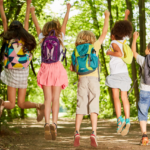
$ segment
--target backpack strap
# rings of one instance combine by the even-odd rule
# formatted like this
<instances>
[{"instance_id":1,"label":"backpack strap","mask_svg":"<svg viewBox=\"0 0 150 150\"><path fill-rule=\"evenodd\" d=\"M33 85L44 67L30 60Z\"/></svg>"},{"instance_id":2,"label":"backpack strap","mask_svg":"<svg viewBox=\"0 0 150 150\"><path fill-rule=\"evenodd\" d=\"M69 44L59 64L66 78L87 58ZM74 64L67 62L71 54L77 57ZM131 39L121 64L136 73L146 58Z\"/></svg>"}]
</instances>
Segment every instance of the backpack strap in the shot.
<instances>
[{"instance_id":1,"label":"backpack strap","mask_svg":"<svg viewBox=\"0 0 150 150\"><path fill-rule=\"evenodd\" d=\"M5 42L4 42L1 48L0 55L0 75L2 71L2 68L3 64L2 63L4 55L5 47L7 43Z\"/></svg>"},{"instance_id":2,"label":"backpack strap","mask_svg":"<svg viewBox=\"0 0 150 150\"><path fill-rule=\"evenodd\" d=\"M126 40L125 40L122 42L121 42L117 40L117 42L122 43L120 44L125 44L126 42Z\"/></svg>"},{"instance_id":3,"label":"backpack strap","mask_svg":"<svg viewBox=\"0 0 150 150\"><path fill-rule=\"evenodd\" d=\"M35 76L36 76L36 75L33 65L33 61L31 59L30 65L31 63L31 68Z\"/></svg>"},{"instance_id":4,"label":"backpack strap","mask_svg":"<svg viewBox=\"0 0 150 150\"><path fill-rule=\"evenodd\" d=\"M98 80L100 83L100 76L101 68L101 64L99 58L99 54L98 56Z\"/></svg>"},{"instance_id":5,"label":"backpack strap","mask_svg":"<svg viewBox=\"0 0 150 150\"><path fill-rule=\"evenodd\" d=\"M63 54L62 60L61 60L62 62L65 58L65 64L67 67L67 59L66 54L67 50L66 47L64 52L63 53L63 49L61 53Z\"/></svg>"},{"instance_id":6,"label":"backpack strap","mask_svg":"<svg viewBox=\"0 0 150 150\"><path fill-rule=\"evenodd\" d=\"M53 36L55 36L55 30L51 30L49 33L49 35L50 37L53 31Z\"/></svg>"}]
</instances>

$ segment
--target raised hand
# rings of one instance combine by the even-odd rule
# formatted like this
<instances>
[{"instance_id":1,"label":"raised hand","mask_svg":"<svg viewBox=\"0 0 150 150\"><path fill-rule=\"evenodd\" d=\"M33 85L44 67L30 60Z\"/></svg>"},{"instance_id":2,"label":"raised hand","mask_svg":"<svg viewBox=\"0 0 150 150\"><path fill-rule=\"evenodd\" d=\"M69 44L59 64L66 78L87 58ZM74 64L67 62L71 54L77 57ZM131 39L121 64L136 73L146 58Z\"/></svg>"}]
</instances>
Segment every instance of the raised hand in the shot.
<instances>
[{"instance_id":1,"label":"raised hand","mask_svg":"<svg viewBox=\"0 0 150 150\"><path fill-rule=\"evenodd\" d=\"M33 6L30 7L30 12L34 12L35 11L35 7Z\"/></svg>"},{"instance_id":2,"label":"raised hand","mask_svg":"<svg viewBox=\"0 0 150 150\"><path fill-rule=\"evenodd\" d=\"M128 15L130 14L130 12L127 8L125 11L125 15L129 16Z\"/></svg>"},{"instance_id":3,"label":"raised hand","mask_svg":"<svg viewBox=\"0 0 150 150\"><path fill-rule=\"evenodd\" d=\"M138 32L134 32L133 37L133 39L137 40L138 36L139 38L139 33Z\"/></svg>"},{"instance_id":4,"label":"raised hand","mask_svg":"<svg viewBox=\"0 0 150 150\"><path fill-rule=\"evenodd\" d=\"M33 0L28 0L26 1L28 6L29 5L30 5L32 1Z\"/></svg>"},{"instance_id":5,"label":"raised hand","mask_svg":"<svg viewBox=\"0 0 150 150\"><path fill-rule=\"evenodd\" d=\"M0 6L3 6L3 0L0 0Z\"/></svg>"},{"instance_id":6,"label":"raised hand","mask_svg":"<svg viewBox=\"0 0 150 150\"><path fill-rule=\"evenodd\" d=\"M109 17L110 15L110 13L107 9L104 14L105 14L105 17Z\"/></svg>"},{"instance_id":7,"label":"raised hand","mask_svg":"<svg viewBox=\"0 0 150 150\"><path fill-rule=\"evenodd\" d=\"M70 10L71 6L71 4L69 3L67 3L67 10Z\"/></svg>"}]
</instances>

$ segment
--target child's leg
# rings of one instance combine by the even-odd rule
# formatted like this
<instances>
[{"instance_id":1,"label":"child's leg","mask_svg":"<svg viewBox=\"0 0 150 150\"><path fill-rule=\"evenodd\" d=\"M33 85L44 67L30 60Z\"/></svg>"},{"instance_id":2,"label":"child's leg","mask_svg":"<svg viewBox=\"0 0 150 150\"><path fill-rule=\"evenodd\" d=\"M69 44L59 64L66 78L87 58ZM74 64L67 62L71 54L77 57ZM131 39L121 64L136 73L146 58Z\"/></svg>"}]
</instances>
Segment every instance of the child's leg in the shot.
<instances>
[{"instance_id":1,"label":"child's leg","mask_svg":"<svg viewBox=\"0 0 150 150\"><path fill-rule=\"evenodd\" d=\"M144 91L140 90L140 99L138 103L138 119L140 123L141 133L142 131L142 137L141 142L140 140L141 145L147 145L149 141L148 138L146 131L147 133L147 126L148 112L150 104L150 92L148 91Z\"/></svg>"},{"instance_id":2,"label":"child's leg","mask_svg":"<svg viewBox=\"0 0 150 150\"><path fill-rule=\"evenodd\" d=\"M25 102L26 93L26 89L18 89L18 106L23 109L33 108L37 108L37 103L34 103L29 101Z\"/></svg>"},{"instance_id":3,"label":"child's leg","mask_svg":"<svg viewBox=\"0 0 150 150\"><path fill-rule=\"evenodd\" d=\"M96 137L97 122L97 114L95 113L91 113L90 117L91 117L92 128L92 132L93 130Z\"/></svg>"},{"instance_id":4,"label":"child's leg","mask_svg":"<svg viewBox=\"0 0 150 150\"><path fill-rule=\"evenodd\" d=\"M76 114L76 118L75 131L77 131L79 134L80 127L82 122L83 116L83 114Z\"/></svg>"},{"instance_id":5,"label":"child's leg","mask_svg":"<svg viewBox=\"0 0 150 150\"><path fill-rule=\"evenodd\" d=\"M119 118L121 115L121 105L119 97L119 89L115 88L112 88L113 99L114 99L115 110L117 118Z\"/></svg>"},{"instance_id":6,"label":"child's leg","mask_svg":"<svg viewBox=\"0 0 150 150\"><path fill-rule=\"evenodd\" d=\"M52 94L53 92L52 97L52 118L53 124L50 125L50 129L52 136L52 140L55 140L57 136L57 124L59 109L59 101L61 90L61 86L52 86Z\"/></svg>"},{"instance_id":7,"label":"child's leg","mask_svg":"<svg viewBox=\"0 0 150 150\"><path fill-rule=\"evenodd\" d=\"M123 105L125 116L126 119L130 117L130 105L128 100L127 91L121 91L121 97L123 104Z\"/></svg>"},{"instance_id":8,"label":"child's leg","mask_svg":"<svg viewBox=\"0 0 150 150\"><path fill-rule=\"evenodd\" d=\"M142 134L147 132L147 121L140 121L140 126Z\"/></svg>"},{"instance_id":9,"label":"child's leg","mask_svg":"<svg viewBox=\"0 0 150 150\"><path fill-rule=\"evenodd\" d=\"M45 123L47 123L46 126L49 126L50 120L51 107L52 95L52 87L48 86L43 86L44 98L45 102L44 100L45 108Z\"/></svg>"},{"instance_id":10,"label":"child's leg","mask_svg":"<svg viewBox=\"0 0 150 150\"><path fill-rule=\"evenodd\" d=\"M16 88L15 88L8 86L7 87L8 101L4 101L2 105L3 108L9 109L13 109L15 107L16 95Z\"/></svg>"},{"instance_id":11,"label":"child's leg","mask_svg":"<svg viewBox=\"0 0 150 150\"><path fill-rule=\"evenodd\" d=\"M126 125L124 129L122 130L121 135L125 136L126 135L128 134L130 126L130 118L129 120L130 114L130 106L127 95L127 91L121 91L121 97L123 104L124 111L126 120L125 123L126 121Z\"/></svg>"},{"instance_id":12,"label":"child's leg","mask_svg":"<svg viewBox=\"0 0 150 150\"><path fill-rule=\"evenodd\" d=\"M59 109L59 101L61 90L62 89L61 86L53 86L52 89L52 94L53 92L52 99L52 119L53 123L57 124Z\"/></svg>"}]
</instances>

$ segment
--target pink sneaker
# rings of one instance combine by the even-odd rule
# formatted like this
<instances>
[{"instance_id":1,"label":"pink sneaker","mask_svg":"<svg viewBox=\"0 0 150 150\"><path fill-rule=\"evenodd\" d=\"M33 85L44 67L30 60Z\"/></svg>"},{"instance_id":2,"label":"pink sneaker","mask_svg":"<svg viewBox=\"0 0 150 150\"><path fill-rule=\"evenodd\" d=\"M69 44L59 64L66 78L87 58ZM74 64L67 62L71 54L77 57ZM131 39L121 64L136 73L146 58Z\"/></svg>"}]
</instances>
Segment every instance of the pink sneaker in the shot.
<instances>
[{"instance_id":1,"label":"pink sneaker","mask_svg":"<svg viewBox=\"0 0 150 150\"><path fill-rule=\"evenodd\" d=\"M94 133L94 131L93 131L90 137L91 141L91 146L96 147L98 146L96 135Z\"/></svg>"},{"instance_id":2,"label":"pink sneaker","mask_svg":"<svg viewBox=\"0 0 150 150\"><path fill-rule=\"evenodd\" d=\"M80 146L80 141L79 143L80 137L80 133L79 135L78 131L76 131L74 137L74 147L76 147Z\"/></svg>"}]
</instances>

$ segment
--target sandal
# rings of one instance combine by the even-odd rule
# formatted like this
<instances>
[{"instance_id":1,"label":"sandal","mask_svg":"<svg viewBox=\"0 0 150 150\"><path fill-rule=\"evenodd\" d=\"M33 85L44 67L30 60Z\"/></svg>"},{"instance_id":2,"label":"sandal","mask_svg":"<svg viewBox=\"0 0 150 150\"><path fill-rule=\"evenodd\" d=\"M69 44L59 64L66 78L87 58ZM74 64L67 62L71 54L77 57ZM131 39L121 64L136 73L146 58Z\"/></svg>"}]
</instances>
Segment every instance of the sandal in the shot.
<instances>
[{"instance_id":1,"label":"sandal","mask_svg":"<svg viewBox=\"0 0 150 150\"><path fill-rule=\"evenodd\" d=\"M38 122L42 121L42 120L44 116L44 108L45 108L44 104L37 104L37 109L36 107L37 111L37 120Z\"/></svg>"},{"instance_id":2,"label":"sandal","mask_svg":"<svg viewBox=\"0 0 150 150\"><path fill-rule=\"evenodd\" d=\"M57 124L53 123L53 126L51 123L50 127L50 131L52 135L52 140L56 140L57 134Z\"/></svg>"},{"instance_id":3,"label":"sandal","mask_svg":"<svg viewBox=\"0 0 150 150\"><path fill-rule=\"evenodd\" d=\"M126 124L124 119L122 117L121 115L117 120L117 126L118 124L117 133L121 133L122 130L125 125ZM121 124L120 125L120 123L121 123Z\"/></svg>"},{"instance_id":4,"label":"sandal","mask_svg":"<svg viewBox=\"0 0 150 150\"><path fill-rule=\"evenodd\" d=\"M4 107L2 105L4 101L1 99L0 100L0 118L2 114L2 112Z\"/></svg>"},{"instance_id":5,"label":"sandal","mask_svg":"<svg viewBox=\"0 0 150 150\"><path fill-rule=\"evenodd\" d=\"M128 117L126 120L126 125L124 129L122 130L121 135L124 136L128 134L130 126L130 119Z\"/></svg>"},{"instance_id":6,"label":"sandal","mask_svg":"<svg viewBox=\"0 0 150 150\"><path fill-rule=\"evenodd\" d=\"M79 135L78 131L76 131L74 137L74 147L76 147L80 146L80 141L79 143L80 137L80 133Z\"/></svg>"},{"instance_id":7,"label":"sandal","mask_svg":"<svg viewBox=\"0 0 150 150\"><path fill-rule=\"evenodd\" d=\"M44 132L45 132L44 136L46 140L52 140L52 137L50 131L50 126L45 126L49 123L45 123L44 128Z\"/></svg>"}]
</instances>

